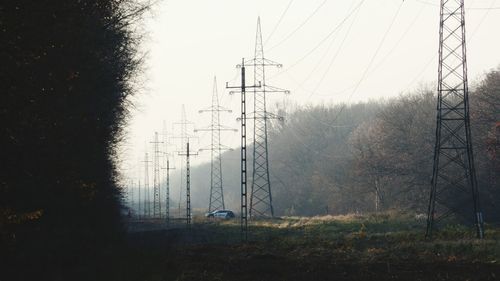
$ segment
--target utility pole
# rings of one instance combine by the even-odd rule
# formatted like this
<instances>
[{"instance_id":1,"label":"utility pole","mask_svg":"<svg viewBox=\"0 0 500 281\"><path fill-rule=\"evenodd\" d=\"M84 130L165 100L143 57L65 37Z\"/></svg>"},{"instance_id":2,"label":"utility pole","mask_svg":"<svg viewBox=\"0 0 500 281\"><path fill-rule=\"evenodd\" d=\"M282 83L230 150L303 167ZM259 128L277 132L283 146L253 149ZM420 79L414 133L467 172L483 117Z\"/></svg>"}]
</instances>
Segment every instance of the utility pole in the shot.
<instances>
[{"instance_id":1,"label":"utility pole","mask_svg":"<svg viewBox=\"0 0 500 281\"><path fill-rule=\"evenodd\" d=\"M193 135L188 134L188 126L194 126L193 122L187 120L186 113L184 104L183 106L182 104L181 119L179 122L173 123L174 128L176 126L180 127L179 134L172 138L180 139L180 147L179 151L184 153L186 150L186 145L189 138L193 138ZM179 203L178 205L179 217L182 217L182 206L183 191L185 190L186 176L184 168L187 163L181 161L181 181L179 195Z\"/></svg>"},{"instance_id":2,"label":"utility pole","mask_svg":"<svg viewBox=\"0 0 500 281\"><path fill-rule=\"evenodd\" d=\"M191 205L190 184L190 156L193 155L199 155L196 153L192 153L190 152L190 148L189 137L188 140L186 144L186 152L184 153L180 152L179 155L182 156L186 156L186 224L189 229L191 226L191 222L192 218L191 213Z\"/></svg>"},{"instance_id":3,"label":"utility pole","mask_svg":"<svg viewBox=\"0 0 500 281\"><path fill-rule=\"evenodd\" d=\"M145 170L144 187L144 218L147 217L151 217L150 199L149 180L149 166L148 164L152 162L148 160L148 154L146 151L145 155L145 159L143 162L145 166Z\"/></svg>"},{"instance_id":4,"label":"utility pole","mask_svg":"<svg viewBox=\"0 0 500 281\"><path fill-rule=\"evenodd\" d=\"M449 1L441 0L440 7L440 33L438 81L438 96L436 134L432 183L428 212L426 237L431 238L436 224L453 214L474 221L477 237L481 239L484 237L483 216L480 206L478 188L472 148L469 108L466 53L464 0Z\"/></svg>"},{"instance_id":5,"label":"utility pole","mask_svg":"<svg viewBox=\"0 0 500 281\"><path fill-rule=\"evenodd\" d=\"M245 77L245 61L246 60L242 59L242 64L237 66L241 68L241 86L229 86L227 81L226 84L226 89L238 89L240 90L231 91L230 94L239 92L241 95L241 115L240 119L241 123L241 165L240 163L241 171L240 175L241 177L241 195L240 204L241 208L240 213L241 239L247 242L248 238L248 227L247 192L247 155L246 124L247 119L246 106L246 89L249 88L261 87L261 82L257 87L256 85L250 86L246 86Z\"/></svg>"},{"instance_id":6,"label":"utility pole","mask_svg":"<svg viewBox=\"0 0 500 281\"><path fill-rule=\"evenodd\" d=\"M209 149L200 149L203 150L210 150L211 154L211 165L210 186L210 190L208 212L225 209L223 186L222 167L222 158L221 160L222 150L229 150L229 148L221 144L220 138L221 136L221 131L238 131L224 126L220 124L220 112L232 112L231 110L223 108L219 104L216 76L214 80L212 96L212 103L211 107L199 111L199 113L210 112L211 114L211 125L207 128L194 130L197 131L211 131L211 144Z\"/></svg>"},{"instance_id":7,"label":"utility pole","mask_svg":"<svg viewBox=\"0 0 500 281\"><path fill-rule=\"evenodd\" d=\"M160 175L160 153L159 144L163 144L163 142L160 142L158 138L158 132L155 132L154 137L154 141L150 143L152 143L154 148L153 163L153 197L154 195L153 202L153 218L161 218L161 206Z\"/></svg>"},{"instance_id":8,"label":"utility pole","mask_svg":"<svg viewBox=\"0 0 500 281\"><path fill-rule=\"evenodd\" d=\"M253 117L254 121L253 142L253 167L249 217L260 216L264 217L269 216L274 217L269 167L268 139L267 128L269 119L275 119L284 120L280 117L267 111L266 106L266 93L289 93L289 91L274 87L266 84L265 75L265 68L269 66L282 67L282 65L273 61L269 60L264 57L260 19L259 17L257 23L257 27L254 58L246 66L253 66L254 70L254 84L261 83L262 87L258 88L254 88L254 108Z\"/></svg>"}]
</instances>

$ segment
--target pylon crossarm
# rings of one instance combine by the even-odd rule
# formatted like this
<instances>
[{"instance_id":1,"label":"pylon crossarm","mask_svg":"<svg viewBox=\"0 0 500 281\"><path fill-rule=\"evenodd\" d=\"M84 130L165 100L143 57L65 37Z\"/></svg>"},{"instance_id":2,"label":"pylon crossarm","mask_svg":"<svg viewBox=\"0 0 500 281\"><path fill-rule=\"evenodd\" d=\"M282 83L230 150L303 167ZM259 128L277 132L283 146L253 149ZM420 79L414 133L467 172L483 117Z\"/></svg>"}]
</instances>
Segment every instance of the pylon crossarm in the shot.
<instances>
[{"instance_id":1,"label":"pylon crossarm","mask_svg":"<svg viewBox=\"0 0 500 281\"><path fill-rule=\"evenodd\" d=\"M273 86L265 84L264 85L263 90L261 91L265 91L267 93L281 93L290 94L290 91L288 90L283 89Z\"/></svg>"},{"instance_id":2,"label":"pylon crossarm","mask_svg":"<svg viewBox=\"0 0 500 281\"><path fill-rule=\"evenodd\" d=\"M212 112L226 112L230 113L233 111L230 109L228 109L224 107L220 106L215 107L211 106L213 107L207 107L209 108L202 109L198 111L199 113Z\"/></svg>"},{"instance_id":3,"label":"pylon crossarm","mask_svg":"<svg viewBox=\"0 0 500 281\"><path fill-rule=\"evenodd\" d=\"M277 62L264 58L256 59L258 58L253 58L251 59L247 59L249 60L245 61L245 66L251 66L249 67L260 66L275 66L282 69L283 65Z\"/></svg>"}]
</instances>

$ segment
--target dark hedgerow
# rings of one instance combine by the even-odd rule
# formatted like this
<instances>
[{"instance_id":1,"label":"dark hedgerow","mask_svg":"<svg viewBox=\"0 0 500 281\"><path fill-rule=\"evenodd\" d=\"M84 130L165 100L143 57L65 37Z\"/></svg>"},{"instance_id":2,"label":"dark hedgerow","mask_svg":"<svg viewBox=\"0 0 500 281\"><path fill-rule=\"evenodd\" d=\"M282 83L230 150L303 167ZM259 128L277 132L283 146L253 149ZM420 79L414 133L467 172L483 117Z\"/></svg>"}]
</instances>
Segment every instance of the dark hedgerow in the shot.
<instances>
[{"instance_id":1,"label":"dark hedgerow","mask_svg":"<svg viewBox=\"0 0 500 281\"><path fill-rule=\"evenodd\" d=\"M137 54L138 38L131 30L145 8L133 0L63 0L25 1L3 1L0 5L0 79L1 90L0 111L0 212L0 256L7 257L9 262L34 260L56 263L61 253L72 253L64 261L64 269L80 263L80 251L101 248L121 234L120 211L120 191L115 163L115 153L127 115L127 98L133 94L132 82L140 64Z\"/></svg>"}]
</instances>

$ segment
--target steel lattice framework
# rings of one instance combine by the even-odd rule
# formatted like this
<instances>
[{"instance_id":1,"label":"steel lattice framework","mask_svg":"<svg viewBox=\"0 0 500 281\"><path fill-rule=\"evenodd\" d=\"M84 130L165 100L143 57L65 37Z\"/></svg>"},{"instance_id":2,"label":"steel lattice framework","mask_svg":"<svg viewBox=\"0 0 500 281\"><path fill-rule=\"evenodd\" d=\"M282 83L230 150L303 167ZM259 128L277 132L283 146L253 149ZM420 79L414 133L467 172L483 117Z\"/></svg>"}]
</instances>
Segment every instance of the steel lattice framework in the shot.
<instances>
[{"instance_id":1,"label":"steel lattice framework","mask_svg":"<svg viewBox=\"0 0 500 281\"><path fill-rule=\"evenodd\" d=\"M165 156L166 160L166 168L162 169L166 170L165 187L166 198L165 205L165 215L166 223L169 224L170 222L170 170L172 170L176 168L174 167L170 167L170 160L167 155Z\"/></svg>"},{"instance_id":2,"label":"steel lattice framework","mask_svg":"<svg viewBox=\"0 0 500 281\"><path fill-rule=\"evenodd\" d=\"M164 171L163 177L164 179L165 201L165 219L167 224L171 223L170 222L170 170L174 170L176 168L170 166L170 157L172 156L169 152L169 145L171 145L169 141L169 136L165 122L164 121L163 130L163 134L162 132L163 138L164 150L162 153L163 164L161 169Z\"/></svg>"},{"instance_id":3,"label":"steel lattice framework","mask_svg":"<svg viewBox=\"0 0 500 281\"><path fill-rule=\"evenodd\" d=\"M428 214L426 236L431 237L435 224L453 214L460 218L464 218L475 222L476 230L478 238L483 238L483 219L478 196L478 189L473 157L469 110L466 50L464 0L441 0L440 9L440 27L438 97L436 137L432 183Z\"/></svg>"},{"instance_id":4,"label":"steel lattice framework","mask_svg":"<svg viewBox=\"0 0 500 281\"><path fill-rule=\"evenodd\" d=\"M188 121L186 114L185 107L186 106L182 105L181 118L180 122L173 123L174 126L180 127L179 135L172 138L180 139L180 146L178 152L186 153L187 145L189 138L195 137L188 133L188 127L195 125L190 121ZM185 160L181 160L181 167L180 165L181 173L180 172L181 178L179 192L179 202L178 207L179 217L182 217L182 210L183 208L182 203L183 193L186 188L186 172L184 169L187 163L186 164Z\"/></svg>"},{"instance_id":5,"label":"steel lattice framework","mask_svg":"<svg viewBox=\"0 0 500 281\"><path fill-rule=\"evenodd\" d=\"M164 143L159 141L158 136L158 132L155 132L154 137L154 141L152 142L153 146L153 203L153 218L161 218L161 192L160 187L161 189L160 168L160 156L161 152L158 144Z\"/></svg>"},{"instance_id":6,"label":"steel lattice framework","mask_svg":"<svg viewBox=\"0 0 500 281\"><path fill-rule=\"evenodd\" d=\"M262 36L260 18L258 18L257 27L254 58L245 64L254 68L254 85L261 84L260 88L254 88L254 112L250 118L254 118L253 145L253 166L249 216L255 216L259 217L266 216L274 216L269 168L268 138L267 129L269 119L283 119L267 111L266 106L266 93L279 92L288 93L288 91L271 86L266 84L265 77L265 68L268 66L281 67L282 65L273 61L269 60L264 57L264 50L262 40Z\"/></svg>"},{"instance_id":7,"label":"steel lattice framework","mask_svg":"<svg viewBox=\"0 0 500 281\"><path fill-rule=\"evenodd\" d=\"M141 183L139 179L138 184L138 201L137 218L140 219L141 217Z\"/></svg>"},{"instance_id":8,"label":"steel lattice framework","mask_svg":"<svg viewBox=\"0 0 500 281\"><path fill-rule=\"evenodd\" d=\"M211 212L217 210L225 209L223 186L222 167L222 160L221 155L223 150L229 150L227 146L222 145L220 140L221 136L221 131L237 131L220 124L220 112L230 112L232 111L220 106L219 101L216 76L214 80L212 96L212 103L211 107L199 111L200 113L207 112L211 112L211 124L208 128L195 130L198 131L211 131L211 143L210 148L201 150L211 150L211 165L210 188L210 194L208 211Z\"/></svg>"},{"instance_id":9,"label":"steel lattice framework","mask_svg":"<svg viewBox=\"0 0 500 281\"><path fill-rule=\"evenodd\" d=\"M145 170L144 177L144 214L143 212L144 217L150 217L151 215L150 200L149 179L149 163L152 162L148 160L149 156L147 152L145 154L145 160L143 161Z\"/></svg>"}]
</instances>

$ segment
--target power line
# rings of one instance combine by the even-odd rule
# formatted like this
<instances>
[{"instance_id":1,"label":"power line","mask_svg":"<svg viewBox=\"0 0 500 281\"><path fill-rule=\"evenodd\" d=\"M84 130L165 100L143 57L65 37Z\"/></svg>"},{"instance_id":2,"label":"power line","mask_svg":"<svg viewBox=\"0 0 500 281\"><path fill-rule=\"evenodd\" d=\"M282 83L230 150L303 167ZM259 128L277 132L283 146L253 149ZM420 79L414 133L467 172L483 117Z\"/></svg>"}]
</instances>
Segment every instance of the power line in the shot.
<instances>
[{"instance_id":1,"label":"power line","mask_svg":"<svg viewBox=\"0 0 500 281\"><path fill-rule=\"evenodd\" d=\"M313 53L320 47L333 35L338 31L353 14L361 8L361 6L365 1L366 0L361 0L358 4L353 10L349 12L347 16L342 19L341 22L334 26L326 36L322 39L311 49L296 61L284 70L271 77L271 79L276 77L284 73L285 73L297 65Z\"/></svg>"},{"instance_id":2,"label":"power line","mask_svg":"<svg viewBox=\"0 0 500 281\"><path fill-rule=\"evenodd\" d=\"M466 10L500 10L500 7L465 7ZM439 7L439 4L437 4L429 2L422 0L414 0L419 3L436 7ZM493 5L494 3L496 1L493 1Z\"/></svg>"},{"instance_id":3,"label":"power line","mask_svg":"<svg viewBox=\"0 0 500 281\"><path fill-rule=\"evenodd\" d=\"M358 14L360 10L358 9L351 24L350 25L343 39L339 48L329 63L329 64L327 68L323 74L320 80L309 97L313 95L312 94L316 92L323 82L330 70L333 64L336 60L342 49L345 43L347 38L349 35L354 24Z\"/></svg>"},{"instance_id":4,"label":"power line","mask_svg":"<svg viewBox=\"0 0 500 281\"><path fill-rule=\"evenodd\" d=\"M285 42L303 27L310 19L316 15L316 14L320 9L322 7L326 4L327 0L324 0L306 19L295 29L290 33L283 39L278 43L269 48L268 51L270 51L274 49L278 46Z\"/></svg>"},{"instance_id":5,"label":"power line","mask_svg":"<svg viewBox=\"0 0 500 281\"><path fill-rule=\"evenodd\" d=\"M278 21L270 34L269 34L264 43L265 46L269 40L275 32L282 21L284 17L289 9L291 5L294 1L295 0L290 0L288 4L283 12L280 17Z\"/></svg>"},{"instance_id":6,"label":"power line","mask_svg":"<svg viewBox=\"0 0 500 281\"><path fill-rule=\"evenodd\" d=\"M365 79L374 73L379 69L395 50L403 40L417 21L421 15L423 11L424 7L422 7L419 11L417 15L407 27L401 36L390 50L379 62L376 66L369 71L365 78ZM340 91L332 93L324 94L320 94L317 92L318 86L312 91L303 87L303 84L308 80L306 79L299 84L290 76L294 82L298 84L298 87L311 94L310 96L314 95L317 96L332 96L342 94L356 87L356 84L351 84L353 85L347 87ZM327 72L325 72L319 84L323 81L325 77ZM333 62L333 59L330 64L330 66ZM338 56L338 51L337 54Z\"/></svg>"},{"instance_id":7,"label":"power line","mask_svg":"<svg viewBox=\"0 0 500 281\"><path fill-rule=\"evenodd\" d=\"M351 94L348 97L347 102L349 102L352 97L357 91L362 82L364 81L369 70L375 59L380 51L382 46L386 40L387 36L394 25L404 3L405 2L401 2L388 28L385 32L380 43L379 44L376 50L364 72L360 80L359 80ZM343 105L338 113L332 122L336 122L335 121L345 108L348 104L343 104ZM309 97L309 99L312 95L312 93Z\"/></svg>"}]
</instances>

